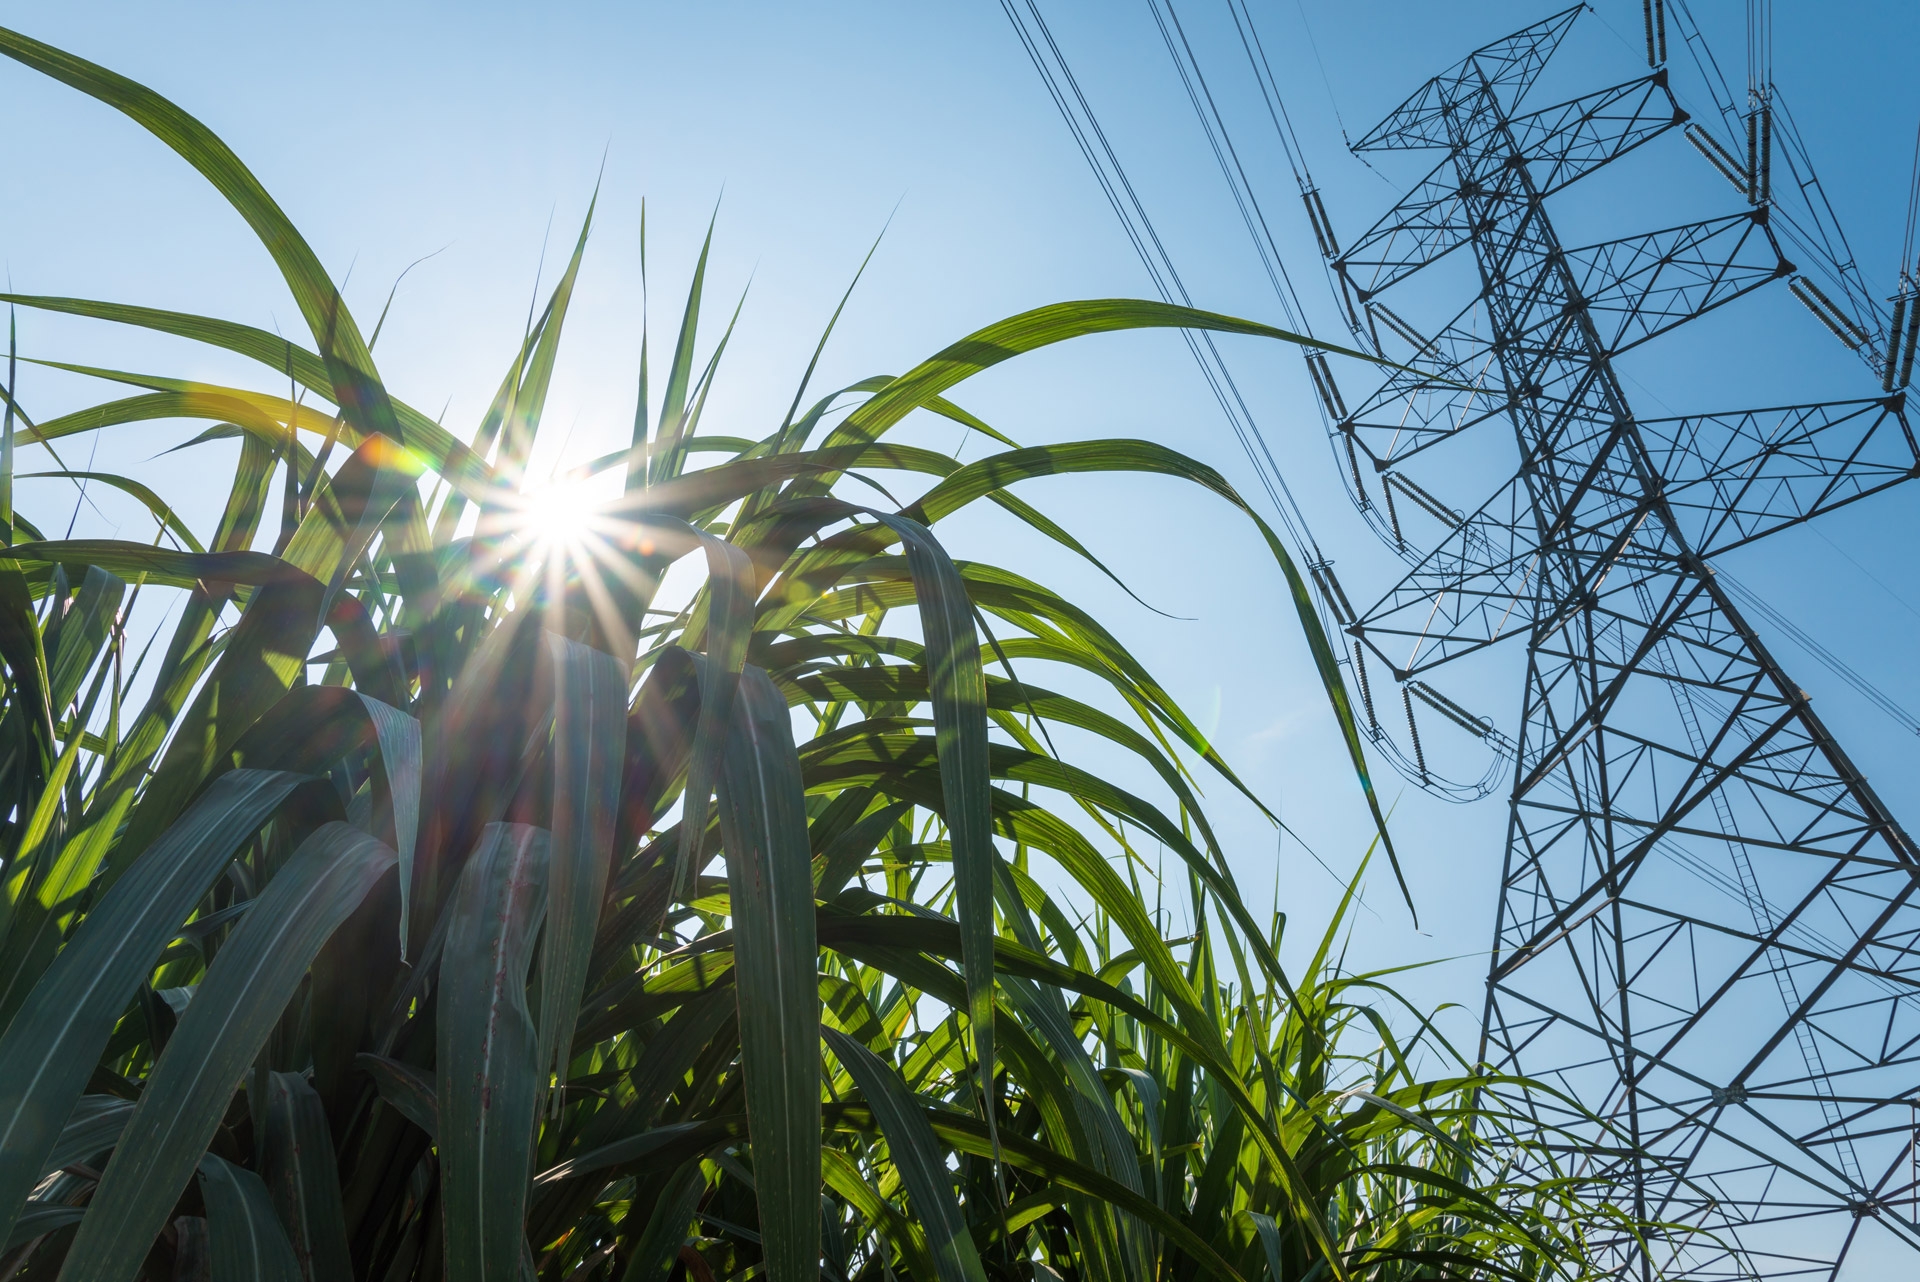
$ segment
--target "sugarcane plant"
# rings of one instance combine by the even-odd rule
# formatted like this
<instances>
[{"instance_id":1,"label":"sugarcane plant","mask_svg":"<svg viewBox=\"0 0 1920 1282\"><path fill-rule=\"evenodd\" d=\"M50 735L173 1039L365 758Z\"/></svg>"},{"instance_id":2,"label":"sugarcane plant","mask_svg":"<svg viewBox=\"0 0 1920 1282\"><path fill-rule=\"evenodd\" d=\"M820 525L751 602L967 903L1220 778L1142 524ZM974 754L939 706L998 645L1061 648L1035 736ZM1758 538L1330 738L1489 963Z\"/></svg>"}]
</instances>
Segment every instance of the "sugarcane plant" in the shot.
<instances>
[{"instance_id":1,"label":"sugarcane plant","mask_svg":"<svg viewBox=\"0 0 1920 1282\"><path fill-rule=\"evenodd\" d=\"M700 348L704 245L663 377L650 382L644 339L631 445L549 481L528 470L593 213L476 430L464 441L385 390L362 330L306 242L242 162L198 120L141 84L22 35L0 30L0 52L119 109L204 174L260 238L299 306L312 346L241 324L128 304L8 294L5 302L175 335L258 361L267 392L46 360L133 393L53 418L20 403L11 347L0 458L0 815L0 1276L42 1279L477 1280L1070 1280L1582 1277L1592 1234L1633 1228L1573 1179L1541 1179L1495 1088L1375 977L1340 970L1337 921L1301 976L1280 967L1280 916L1249 909L1197 797L1199 769L1258 804L1178 705L1099 620L1012 570L952 558L932 529L984 500L1029 534L1106 567L1011 487L1056 472L1151 472L1208 488L1272 555L1268 579L1292 600L1368 805L1376 807L1335 659L1287 548L1216 472L1158 443L1106 439L1026 449L946 397L967 376L1029 350L1090 333L1160 325L1310 342L1266 325L1157 303L1107 300L1045 306L982 329L907 371L808 398L811 365L789 410L756 438L701 431L727 337ZM239 452L223 511L204 538L136 476L60 463L62 441L120 426L187 422ZM54 459L50 474L121 490L153 514L153 541L51 539L13 502L16 446ZM1059 727L1152 771L1157 802L1052 749ZM990 452L965 464L893 430L927 414L962 423ZM172 631L130 636L150 595L173 595ZM1106 692L1105 707L1046 688L1061 669Z\"/></svg>"}]
</instances>

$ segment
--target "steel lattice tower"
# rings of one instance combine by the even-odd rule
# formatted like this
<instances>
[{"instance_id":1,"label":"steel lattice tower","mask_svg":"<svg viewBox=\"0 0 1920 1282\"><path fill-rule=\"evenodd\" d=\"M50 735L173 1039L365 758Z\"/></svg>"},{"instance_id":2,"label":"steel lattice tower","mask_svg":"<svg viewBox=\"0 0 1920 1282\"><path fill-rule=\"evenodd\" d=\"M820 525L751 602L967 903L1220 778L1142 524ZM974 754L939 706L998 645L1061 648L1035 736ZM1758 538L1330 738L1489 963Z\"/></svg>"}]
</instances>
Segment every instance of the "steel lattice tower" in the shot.
<instances>
[{"instance_id":1,"label":"steel lattice tower","mask_svg":"<svg viewBox=\"0 0 1920 1282\"><path fill-rule=\"evenodd\" d=\"M1919 308L1898 304L1890 327L1842 264L1839 305L1782 253L1787 225L1770 192L1774 122L1764 99L1745 112L1747 158L1686 117L1667 85L1664 17L1648 4L1649 75L1541 110L1521 105L1580 10L1572 9L1483 48L1425 85L1355 146L1355 151L1428 150L1442 157L1421 183L1362 238L1341 250L1313 191L1307 201L1357 335L1407 367L1349 410L1321 360L1310 361L1360 507L1412 567L1371 609L1352 611L1322 564L1322 591L1354 639L1354 668L1374 738L1411 775L1439 789L1436 731L1475 735L1510 769L1510 824L1487 991L1482 1056L1494 1070L1548 1082L1604 1119L1598 1126L1545 1092L1525 1099L1566 1170L1603 1174L1643 1218L1700 1225L1718 1236L1617 1245L1623 1273L1718 1278L1832 1276L1866 1217L1920 1248L1914 1142L1920 1075L1920 864L1915 846L1716 579L1712 558L1910 478L1920 466L1904 403ZM1782 281L1881 377L1874 398L1653 420L1637 417L1613 365L1627 351L1773 281ZM1548 198L1653 139L1682 130L1746 199L1730 215L1577 249L1561 245L1548 214ZM1525 638L1526 674L1519 735L1510 741L1429 683L1435 669L1509 638ZM1492 422L1511 425L1520 465L1492 496L1463 514L1436 495L1452 443ZM1479 295L1430 336L1386 305L1398 286L1455 252L1473 261ZM1438 540L1418 552L1419 522Z\"/></svg>"}]
</instances>

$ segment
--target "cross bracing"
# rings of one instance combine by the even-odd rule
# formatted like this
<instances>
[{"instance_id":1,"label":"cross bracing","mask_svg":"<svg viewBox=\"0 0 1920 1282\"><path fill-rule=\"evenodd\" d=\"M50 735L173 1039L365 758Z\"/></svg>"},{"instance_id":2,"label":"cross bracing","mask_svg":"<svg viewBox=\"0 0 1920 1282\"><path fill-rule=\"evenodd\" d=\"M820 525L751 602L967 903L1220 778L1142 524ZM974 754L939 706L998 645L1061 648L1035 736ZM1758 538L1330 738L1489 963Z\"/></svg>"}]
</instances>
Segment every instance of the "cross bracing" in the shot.
<instances>
[{"instance_id":1,"label":"cross bracing","mask_svg":"<svg viewBox=\"0 0 1920 1282\"><path fill-rule=\"evenodd\" d=\"M1868 298L1789 122L1774 131L1770 86L1720 127L1688 119L1668 85L1663 6L1648 5L1649 75L1540 109L1527 99L1580 10L1571 9L1477 51L1422 87L1355 148L1438 152L1438 163L1368 232L1330 255L1347 321L1359 341L1402 365L1336 417L1335 439L1357 503L1409 566L1399 584L1348 618L1364 711L1376 740L1403 768L1442 791L1471 792L1434 777L1419 735L1456 727L1485 741L1509 768L1510 828L1487 991L1483 1055L1492 1069L1546 1083L1524 1099L1562 1167L1607 1179L1642 1218L1704 1229L1614 1243L1623 1273L1714 1278L1833 1276L1864 1220L1920 1249L1913 1170L1920 1060L1920 854L1718 580L1710 559L1896 485L1920 470L1897 354L1902 317L1888 324ZM1614 367L1621 355L1775 282L1785 282L1819 322L1864 357L1883 394L1834 402L1640 419ZM1668 133L1683 135L1743 197L1724 215L1583 247L1562 245L1547 199ZM1446 665L1501 644L1525 651L1520 728L1511 740L1444 694ZM1519 466L1479 496L1456 495L1460 470L1434 466L1454 440L1510 430ZM1399 288L1444 260L1470 264L1477 286L1452 317L1425 326ZM1770 174L1775 149L1792 184L1777 200Z\"/></svg>"}]
</instances>

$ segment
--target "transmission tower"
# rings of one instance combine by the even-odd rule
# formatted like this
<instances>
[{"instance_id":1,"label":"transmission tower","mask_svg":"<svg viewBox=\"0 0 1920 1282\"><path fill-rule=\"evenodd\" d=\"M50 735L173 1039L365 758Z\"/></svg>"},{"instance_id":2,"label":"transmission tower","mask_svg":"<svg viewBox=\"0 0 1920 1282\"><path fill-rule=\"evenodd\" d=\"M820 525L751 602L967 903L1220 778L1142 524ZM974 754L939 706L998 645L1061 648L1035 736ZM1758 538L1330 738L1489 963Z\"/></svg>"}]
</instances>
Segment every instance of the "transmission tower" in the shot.
<instances>
[{"instance_id":1,"label":"transmission tower","mask_svg":"<svg viewBox=\"0 0 1920 1282\"><path fill-rule=\"evenodd\" d=\"M1667 36L1704 51L1680 0L1646 3L1647 75L1541 109L1526 100L1583 5L1488 45L1422 86L1353 149L1438 153L1435 167L1372 230L1341 248L1314 192L1306 202L1357 337L1406 368L1350 407L1320 367L1314 372L1355 501L1410 569L1372 608L1356 612L1322 585L1353 639L1353 667L1370 733L1409 775L1445 794L1470 797L1507 781L1511 811L1486 1000L1482 1057L1494 1069L1547 1084L1522 1100L1541 1127L1543 1161L1606 1181L1638 1217L1707 1231L1612 1244L1626 1277L1831 1277L1866 1224L1920 1250L1915 1141L1920 1084L1920 852L1716 579L1713 558L1914 477L1920 456L1905 408L1920 307L1903 291L1888 320L1862 280L1767 75L1751 83L1744 105L1709 80L1719 117L1688 117L1668 85ZM1637 415L1614 367L1622 354L1776 281L1870 367L1862 399L1654 419ZM1727 215L1575 249L1561 244L1548 211L1553 196L1667 134L1683 136L1736 190ZM1438 669L1518 638L1527 653L1519 731L1510 739L1433 684ZM1490 496L1466 508L1441 497L1481 457L1491 423L1511 426L1519 465ZM1472 266L1473 296L1450 320L1416 326L1432 287L1402 288L1443 261ZM1469 736L1491 750L1484 779L1446 780L1444 734Z\"/></svg>"}]
</instances>

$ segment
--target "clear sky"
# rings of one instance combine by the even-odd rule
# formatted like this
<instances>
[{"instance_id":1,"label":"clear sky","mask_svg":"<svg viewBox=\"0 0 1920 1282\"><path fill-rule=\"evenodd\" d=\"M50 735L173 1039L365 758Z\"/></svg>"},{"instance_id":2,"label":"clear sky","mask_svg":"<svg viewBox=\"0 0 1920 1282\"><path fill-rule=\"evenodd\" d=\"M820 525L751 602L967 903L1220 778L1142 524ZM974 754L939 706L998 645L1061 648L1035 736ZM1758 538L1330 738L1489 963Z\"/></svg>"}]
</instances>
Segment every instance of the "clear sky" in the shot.
<instances>
[{"instance_id":1,"label":"clear sky","mask_svg":"<svg viewBox=\"0 0 1920 1282\"><path fill-rule=\"evenodd\" d=\"M625 442L641 317L637 224L646 198L656 327L669 326L708 215L720 203L710 302L717 315L752 285L707 421L719 432L758 435L772 428L839 293L889 216L894 221L827 354L821 386L901 369L983 323L1058 298L1147 294L1150 286L996 4L793 3L170 5L6 5L1 20L162 90L224 135L300 225L368 324L402 267L437 249L402 285L376 357L398 395L470 432L519 337L551 225L546 280L573 237L605 154L600 212L548 412L548 459L576 462ZM1146 612L1075 564L987 520L957 521L947 535L958 553L1007 563L1090 601L1191 710L1250 784L1317 850L1331 874L1216 785L1209 790L1234 864L1254 901L1277 894L1303 933L1313 933L1365 846L1366 818L1275 572L1244 520L1217 501L1167 480L1067 478L1026 488L1174 621ZM298 314L246 227L187 166L124 118L9 63L0 67L7 161L0 253L18 290L128 301L290 327ZM1474 47L1551 12L1548 3L1254 2L1263 38L1337 225L1349 239L1392 204L1416 170L1363 167L1342 148L1421 81ZM1903 223L1920 94L1911 75L1920 8L1887 0L1780 0L1775 68L1871 282L1890 291ZM1044 8L1201 306L1274 321L1279 314L1143 3L1053 3ZM1025 359L960 388L957 399L1024 443L1113 435L1156 438L1209 461L1254 493L1253 477L1176 336L1103 337ZM1727 566L1902 704L1920 707L1910 639L1920 614L1914 495L1900 490L1732 559ZM1506 814L1498 797L1465 808L1433 801L1379 769L1425 933L1415 933L1382 868L1371 877L1353 958L1371 963L1465 955L1414 982L1423 996L1477 1003ZM1869 375L1780 290L1627 372L1650 413L1872 394ZM1388 585L1389 559L1345 503L1294 352L1249 339L1225 344L1265 432L1353 596L1371 599ZM1180 0L1310 310L1327 334L1336 326L1307 227L1230 35L1223 0ZM1600 239L1740 207L1685 144L1671 135L1609 188L1561 204L1567 239ZM24 354L268 385L257 372L174 342L23 312ZM1920 744L1782 638L1779 651L1889 800L1910 815ZM1581 21L1541 95L1569 96L1637 75L1639 3L1605 0ZM152 424L105 437L98 465L147 475L204 529L220 453L149 457L193 430ZM20 396L40 417L118 393L30 371ZM1741 4L1695 0L1729 70L1742 69ZM131 509L104 495L77 516L76 534L149 536ZM19 501L42 526L65 527L72 488L33 481ZM1493 689L1488 711L1512 728L1518 681Z\"/></svg>"}]
</instances>

